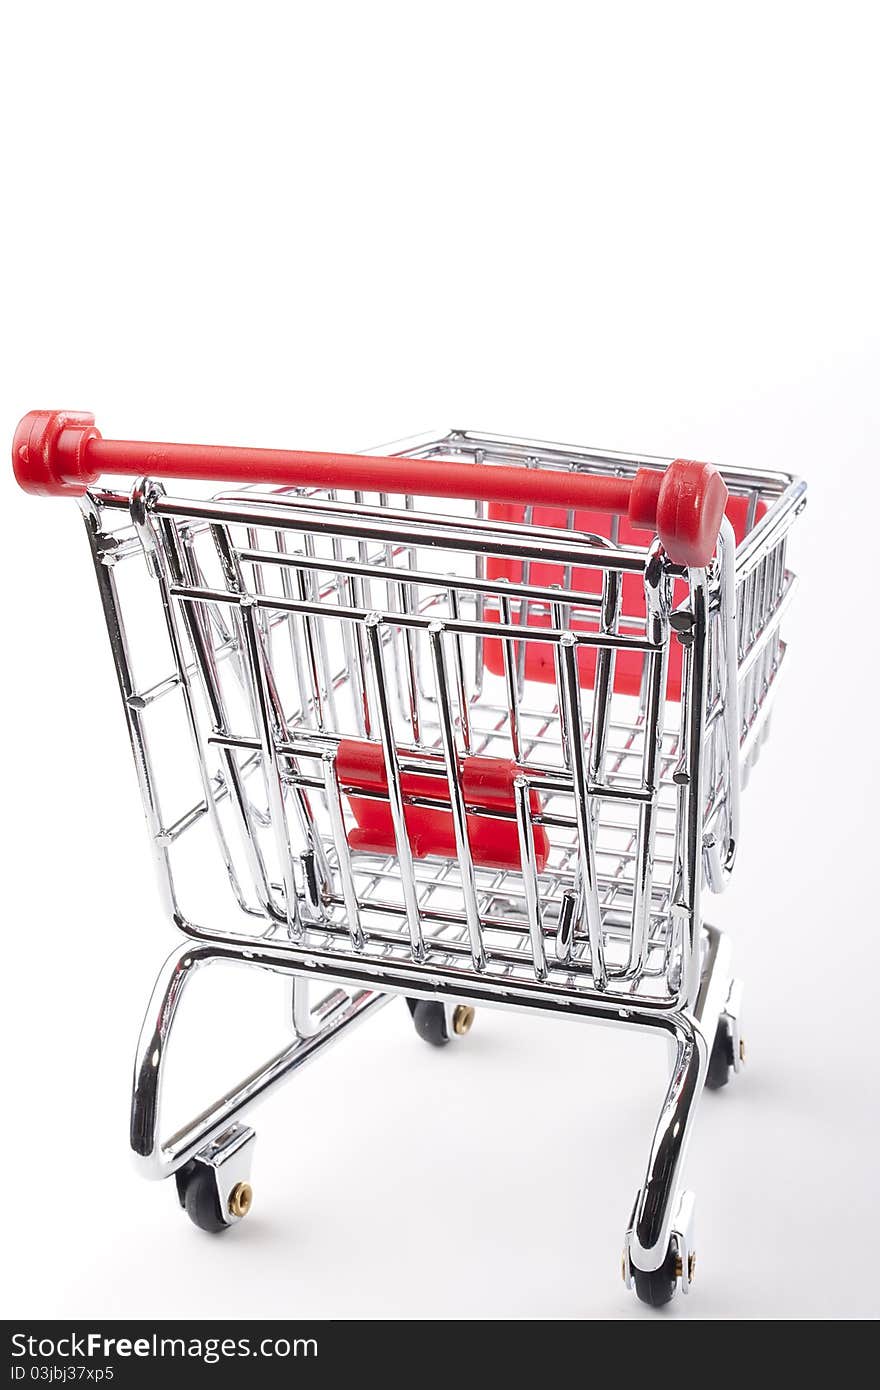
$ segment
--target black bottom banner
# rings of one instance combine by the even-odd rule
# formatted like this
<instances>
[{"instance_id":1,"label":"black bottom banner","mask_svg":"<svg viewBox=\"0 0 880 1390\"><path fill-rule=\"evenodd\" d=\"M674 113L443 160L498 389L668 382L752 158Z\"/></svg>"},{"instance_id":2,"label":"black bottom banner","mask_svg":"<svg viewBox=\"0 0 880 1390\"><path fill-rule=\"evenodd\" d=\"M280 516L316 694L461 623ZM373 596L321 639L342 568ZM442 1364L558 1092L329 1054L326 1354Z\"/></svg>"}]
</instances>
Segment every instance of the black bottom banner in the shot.
<instances>
[{"instance_id":1,"label":"black bottom banner","mask_svg":"<svg viewBox=\"0 0 880 1390\"><path fill-rule=\"evenodd\" d=\"M225 1323L210 1321L104 1321L96 1319L71 1322L10 1320L4 1322L5 1365L0 1360L0 1386L111 1387L152 1387L166 1383L196 1387L237 1383L239 1378L254 1386L337 1383L340 1370L385 1374L399 1368L411 1377L420 1375L420 1369L463 1373L463 1361L471 1365L486 1352L496 1372L504 1367L503 1347L513 1348L495 1324L474 1321L448 1326L420 1322L264 1321ZM519 1373L527 1369L532 1334L527 1332L516 1341L515 1367ZM571 1350L583 1345L583 1327L573 1322Z\"/></svg>"},{"instance_id":2,"label":"black bottom banner","mask_svg":"<svg viewBox=\"0 0 880 1390\"><path fill-rule=\"evenodd\" d=\"M250 1322L234 1323L176 1321L160 1322L83 1320L74 1322L17 1320L3 1323L6 1366L0 1365L0 1390L5 1386L124 1387L154 1386L167 1377L186 1386L221 1385L240 1374L254 1385L290 1384L293 1378L319 1384L319 1367L338 1371L352 1357L348 1324L329 1322Z\"/></svg>"}]
</instances>

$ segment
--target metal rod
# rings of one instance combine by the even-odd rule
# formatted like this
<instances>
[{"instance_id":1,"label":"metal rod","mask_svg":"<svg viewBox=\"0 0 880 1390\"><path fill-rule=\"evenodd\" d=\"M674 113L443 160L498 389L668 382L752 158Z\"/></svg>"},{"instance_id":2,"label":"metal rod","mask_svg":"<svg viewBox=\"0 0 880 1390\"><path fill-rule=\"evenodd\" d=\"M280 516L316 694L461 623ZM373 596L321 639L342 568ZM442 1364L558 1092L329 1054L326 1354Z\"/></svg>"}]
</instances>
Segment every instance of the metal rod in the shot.
<instances>
[{"instance_id":1,"label":"metal rod","mask_svg":"<svg viewBox=\"0 0 880 1390\"><path fill-rule=\"evenodd\" d=\"M326 798L337 859L351 942L354 949L360 951L364 948L365 938L361 922L359 904L352 870L351 857L345 827L335 754L328 750L323 756L323 767Z\"/></svg>"},{"instance_id":2,"label":"metal rod","mask_svg":"<svg viewBox=\"0 0 880 1390\"><path fill-rule=\"evenodd\" d=\"M404 626L402 630L406 671L406 685L408 697L408 710L413 742L418 745L421 740L421 722L420 717L417 651L418 632L409 626ZM401 611L405 614L412 614L414 606L413 595L413 586L405 582L400 584L400 601Z\"/></svg>"},{"instance_id":3,"label":"metal rod","mask_svg":"<svg viewBox=\"0 0 880 1390\"><path fill-rule=\"evenodd\" d=\"M644 587L648 632L662 649L645 657L646 671L644 685L645 730L642 763L642 781L651 799L639 806L634 869L633 925L627 969L633 975L643 969L648 946L654 859L655 827L659 786L657 774L662 742L667 670L668 637L669 631L668 621L671 602L670 584L664 569L665 556L659 541L654 539L645 568Z\"/></svg>"},{"instance_id":4,"label":"metal rod","mask_svg":"<svg viewBox=\"0 0 880 1390\"><path fill-rule=\"evenodd\" d=\"M459 718L464 754L471 754L471 745L469 711L462 643L459 632L452 632L452 638L459 710ZM459 621L459 606L458 597L454 587L448 587L447 594L450 618L455 622Z\"/></svg>"},{"instance_id":5,"label":"metal rod","mask_svg":"<svg viewBox=\"0 0 880 1390\"><path fill-rule=\"evenodd\" d=\"M504 675L507 693L511 741L514 758L518 760L521 755L520 722L519 713L519 695L516 670L510 640L500 639L503 656ZM500 600L500 615L502 624L507 627L511 626L511 610L510 599L506 594L502 594Z\"/></svg>"},{"instance_id":6,"label":"metal rod","mask_svg":"<svg viewBox=\"0 0 880 1390\"><path fill-rule=\"evenodd\" d=\"M594 981L597 989L602 990L606 987L607 979L601 918L598 897L594 842L594 824L589 801L588 779L585 757L585 741L580 702L580 691L576 639L573 633L562 633L559 646L560 672L559 705L561 718L565 726L574 787L575 812L578 825L581 910L586 919Z\"/></svg>"},{"instance_id":7,"label":"metal rod","mask_svg":"<svg viewBox=\"0 0 880 1390\"><path fill-rule=\"evenodd\" d=\"M244 651L246 655L262 747L263 773L270 809L272 825L284 888L288 925L294 936L298 936L302 929L284 801L282 774L273 734L270 698L266 680L265 659L263 655L253 605L241 605L238 611L242 625Z\"/></svg>"},{"instance_id":8,"label":"metal rod","mask_svg":"<svg viewBox=\"0 0 880 1390\"><path fill-rule=\"evenodd\" d=\"M534 834L531 821L530 802L531 793L527 779L521 776L513 780L524 891L535 974L539 982L547 977L547 965L541 925Z\"/></svg>"},{"instance_id":9,"label":"metal rod","mask_svg":"<svg viewBox=\"0 0 880 1390\"><path fill-rule=\"evenodd\" d=\"M434 619L421 615L414 615L359 608L334 608L334 616L352 621L365 622L372 611L384 623L394 623L427 630ZM580 645L644 652L655 649L649 641L633 637L592 632L570 633L574 642ZM493 622L479 623L464 619L457 620L444 618L444 625L449 632L493 638L504 637L521 638L522 630L516 623L509 627ZM281 611L291 611L326 617L326 605L305 600L288 600L272 596L254 598L255 606ZM180 583L172 588L173 596L211 603L232 603L237 601L236 596L223 590L205 589ZM556 629L530 628L529 641L558 643L561 633Z\"/></svg>"},{"instance_id":10,"label":"metal rod","mask_svg":"<svg viewBox=\"0 0 880 1390\"><path fill-rule=\"evenodd\" d=\"M706 640L708 620L708 585L705 570L692 570L691 575L692 640L684 647L682 681L682 763L674 778L678 787L676 833L676 876L671 911L682 930L682 971L686 998L692 1004L699 990L700 972L699 934L700 926L700 893L702 866L703 764L702 753L707 683Z\"/></svg>"},{"instance_id":11,"label":"metal rod","mask_svg":"<svg viewBox=\"0 0 880 1390\"><path fill-rule=\"evenodd\" d=\"M486 963L481 921L478 906L473 861L468 837L466 811L455 743L453 716L451 707L445 655L443 647L444 623L434 620L429 629L429 640L431 649L442 744L444 753L458 860L473 964L476 970L484 970Z\"/></svg>"},{"instance_id":12,"label":"metal rod","mask_svg":"<svg viewBox=\"0 0 880 1390\"><path fill-rule=\"evenodd\" d=\"M556 584L548 586L520 583L501 577L494 579L455 575L455 587L457 591L470 593L477 597L496 597L504 592L512 598L522 597L528 599L532 608L550 603L560 598L584 607L601 609L604 601L602 595L568 589ZM241 560L249 562L257 559L281 568L312 568L318 571L368 578L376 575L375 565L351 561L315 558L313 562L300 553L277 553L242 549L239 554ZM443 589L449 586L450 575L413 568L406 570L396 567L399 582L406 582L411 589L422 587ZM477 555L476 562L484 565L486 556ZM416 610L412 601L409 606L411 611ZM628 621L638 621L628 616Z\"/></svg>"},{"instance_id":13,"label":"metal rod","mask_svg":"<svg viewBox=\"0 0 880 1390\"><path fill-rule=\"evenodd\" d=\"M388 786L388 796L400 869L400 878L413 958L417 963L424 960L426 952L415 885L413 858L408 835L399 766L384 670L382 647L382 620L375 614L366 619L367 636L370 651L377 722L383 748Z\"/></svg>"},{"instance_id":14,"label":"metal rod","mask_svg":"<svg viewBox=\"0 0 880 1390\"><path fill-rule=\"evenodd\" d=\"M253 525L270 529L286 527L296 531L309 530L317 534L352 535L361 541L374 540L410 546L457 550L555 564L571 563L581 567L609 567L631 572L641 572L644 560L637 552L602 548L559 531L484 521L477 530L473 520L444 517L442 522L414 513L398 513L339 503L323 503L310 499L289 499L288 510L255 500L228 503L164 497L156 505L157 514L183 519L200 519L230 525Z\"/></svg>"},{"instance_id":15,"label":"metal rod","mask_svg":"<svg viewBox=\"0 0 880 1390\"><path fill-rule=\"evenodd\" d=\"M159 523L160 545L154 550L158 563L154 572L160 583L166 627L185 699L186 711L206 804L233 889L242 907L245 902L234 863L212 793L210 773L206 763L202 737L192 697L187 669L171 601L174 582L182 583L187 575L186 560L177 527L167 519ZM221 757L221 767L257 900L272 921L285 920L274 900L242 776L233 749L224 748ZM213 646L201 614L192 605L180 604L180 611L214 729L224 733L229 727ZM153 550L153 539L148 518L154 508L155 486L139 479L132 488L131 505L132 518L145 546ZM168 569L159 561L160 555L165 557ZM148 485L152 490L149 497L145 490Z\"/></svg>"},{"instance_id":16,"label":"metal rod","mask_svg":"<svg viewBox=\"0 0 880 1390\"><path fill-rule=\"evenodd\" d=\"M590 777L593 782L601 782L607 740L608 724L613 688L615 654L613 648L600 648L597 652L594 688L593 715L591 726L589 769ZM621 576L615 571L606 571L603 584L602 607L600 615L600 631L607 636L616 632L620 614L622 587Z\"/></svg>"},{"instance_id":17,"label":"metal rod","mask_svg":"<svg viewBox=\"0 0 880 1390\"><path fill-rule=\"evenodd\" d=\"M723 858L722 872L728 877L734 865L740 837L741 798L739 748L740 743L739 676L737 661L735 558L736 542L731 524L725 516L722 521L719 538L720 582L720 634L725 675L723 701L728 778L727 797L728 841Z\"/></svg>"}]
</instances>

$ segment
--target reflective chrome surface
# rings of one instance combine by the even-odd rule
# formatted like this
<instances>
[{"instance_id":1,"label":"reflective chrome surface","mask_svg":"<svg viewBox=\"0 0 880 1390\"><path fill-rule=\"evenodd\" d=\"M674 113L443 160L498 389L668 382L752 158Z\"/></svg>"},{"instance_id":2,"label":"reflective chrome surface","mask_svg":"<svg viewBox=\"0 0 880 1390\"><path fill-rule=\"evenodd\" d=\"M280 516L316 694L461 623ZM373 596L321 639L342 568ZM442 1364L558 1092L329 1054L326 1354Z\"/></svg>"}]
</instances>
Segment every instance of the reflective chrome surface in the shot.
<instances>
[{"instance_id":1,"label":"reflective chrome surface","mask_svg":"<svg viewBox=\"0 0 880 1390\"><path fill-rule=\"evenodd\" d=\"M260 1096L394 994L543 1010L664 1031L673 1042L675 1061L627 1241L627 1260L643 1271L659 1268L672 1241L688 1254L691 1216L678 1218L682 1165L719 1015L738 1027L725 941L703 921L703 893L722 889L734 865L740 834L740 791L761 748L784 650L779 629L795 583L786 566L787 533L805 501L804 484L786 475L721 470L746 519L740 543L725 521L713 565L689 572L670 565L657 540L643 550L610 536L575 532L572 512L554 527L532 512L419 499L290 490L171 497L147 478L126 493L97 488L82 503L165 907L189 941L170 959L157 984L138 1049L131 1142L147 1172L163 1177L209 1146ZM219 959L290 978L293 1042L176 1135L160 1140L159 1113L165 1052L178 1002L194 970ZM395 446L399 454L630 475L651 459L460 431ZM352 847L352 789L341 776L340 745L355 737L381 746L388 791L356 787L357 799L381 798L389 810L395 852ZM467 805L462 766L469 755L516 762L511 807L490 811ZM472 852L467 824L474 814L510 821L520 861L506 868L485 867ZM456 857L417 856L406 819L421 808L450 814ZM446 795L411 791L413 772L441 779ZM223 911L199 901L207 879L222 889ZM681 700L668 697L672 658L681 665ZM631 695L616 680L625 662L639 673ZM546 864L535 856L535 827L549 836ZM330 991L312 1007L307 989L321 978Z\"/></svg>"},{"instance_id":2,"label":"reflective chrome surface","mask_svg":"<svg viewBox=\"0 0 880 1390\"><path fill-rule=\"evenodd\" d=\"M387 996L363 989L335 991L313 1007L307 1030L303 1033L297 1025L304 1012L300 1003L293 1013L295 1040L200 1113L191 1123L162 1141L160 1134L162 1093L168 1046L174 1019L186 989L195 973L217 961L230 961L244 968L278 969L275 962L204 943L179 946L167 960L158 979L146 1013L136 1055L131 1120L131 1146L146 1177L166 1178L194 1156L200 1156L270 1089L287 1078L366 1016L389 1001ZM300 979L296 984L301 990L306 982Z\"/></svg>"}]
</instances>

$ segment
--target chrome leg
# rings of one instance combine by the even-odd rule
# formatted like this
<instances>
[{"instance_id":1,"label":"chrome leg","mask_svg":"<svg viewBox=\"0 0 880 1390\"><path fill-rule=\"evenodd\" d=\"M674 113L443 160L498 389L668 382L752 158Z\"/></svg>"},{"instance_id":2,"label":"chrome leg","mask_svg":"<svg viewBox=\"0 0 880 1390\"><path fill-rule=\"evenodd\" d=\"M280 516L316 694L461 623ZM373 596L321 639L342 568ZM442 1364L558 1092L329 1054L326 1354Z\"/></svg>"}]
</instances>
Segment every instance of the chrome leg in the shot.
<instances>
[{"instance_id":1,"label":"chrome leg","mask_svg":"<svg viewBox=\"0 0 880 1390\"><path fill-rule=\"evenodd\" d=\"M647 1272L659 1268L667 1257L680 1177L687 1145L693 1125L696 1104L703 1086L708 1060L707 1044L696 1021L680 1015L669 1020L669 1030L675 1042L675 1057L672 1073L654 1135L645 1178L637 1199L632 1227L628 1240L629 1257L636 1267Z\"/></svg>"},{"instance_id":2,"label":"chrome leg","mask_svg":"<svg viewBox=\"0 0 880 1390\"><path fill-rule=\"evenodd\" d=\"M261 962L248 960L234 950L212 944L190 943L176 949L163 965L151 998L138 1044L134 1075L130 1132L131 1146L146 1177L166 1178L197 1156L212 1162L207 1156L249 1107L367 1015L388 1002L390 996L366 989L335 989L312 1008L308 1032L301 1012L305 989L295 988L294 1040L164 1142L160 1138L161 1097L167 1049L176 1013L187 985L197 970L223 959L244 968L273 969ZM290 976L292 972L283 968L280 973Z\"/></svg>"},{"instance_id":3,"label":"chrome leg","mask_svg":"<svg viewBox=\"0 0 880 1390\"><path fill-rule=\"evenodd\" d=\"M706 928L700 987L694 1009L673 1014L659 1024L668 1032L673 1053L670 1079L653 1138L645 1177L635 1202L624 1250L624 1277L629 1287L635 1270L648 1274L669 1265L687 1293L694 1271L693 1226L693 1195L681 1190L681 1176L698 1103L705 1084L711 1050L719 1017L725 1010L730 991L729 946L725 937L713 928Z\"/></svg>"}]
</instances>

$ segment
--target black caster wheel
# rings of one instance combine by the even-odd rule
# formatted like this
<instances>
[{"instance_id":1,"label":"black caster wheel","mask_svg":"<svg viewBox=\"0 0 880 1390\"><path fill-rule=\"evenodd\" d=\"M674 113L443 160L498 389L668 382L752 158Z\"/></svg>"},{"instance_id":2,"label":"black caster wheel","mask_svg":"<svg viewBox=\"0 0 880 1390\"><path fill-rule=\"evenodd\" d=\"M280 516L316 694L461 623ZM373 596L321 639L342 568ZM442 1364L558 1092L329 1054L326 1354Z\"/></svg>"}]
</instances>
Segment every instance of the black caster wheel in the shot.
<instances>
[{"instance_id":1,"label":"black caster wheel","mask_svg":"<svg viewBox=\"0 0 880 1390\"><path fill-rule=\"evenodd\" d=\"M228 1229L228 1224L222 1217L214 1171L203 1162L193 1159L178 1170L175 1176L179 1201L189 1218L199 1229L211 1233L218 1233Z\"/></svg>"},{"instance_id":2,"label":"black caster wheel","mask_svg":"<svg viewBox=\"0 0 880 1390\"><path fill-rule=\"evenodd\" d=\"M711 1051L705 1085L710 1089L717 1090L727 1085L735 1068L734 1041L730 1026L726 1018L720 1017Z\"/></svg>"},{"instance_id":3,"label":"black caster wheel","mask_svg":"<svg viewBox=\"0 0 880 1390\"><path fill-rule=\"evenodd\" d=\"M661 1267L651 1271L641 1271L635 1265L631 1265L632 1278L637 1296L643 1303L656 1308L666 1305L675 1295L678 1277L680 1273L677 1252L671 1244L666 1257Z\"/></svg>"},{"instance_id":4,"label":"black caster wheel","mask_svg":"<svg viewBox=\"0 0 880 1390\"><path fill-rule=\"evenodd\" d=\"M422 1040L435 1047L443 1047L450 1041L444 1005L439 1001L427 1000L407 999L416 1033Z\"/></svg>"},{"instance_id":5,"label":"black caster wheel","mask_svg":"<svg viewBox=\"0 0 880 1390\"><path fill-rule=\"evenodd\" d=\"M421 1039L435 1047L443 1047L451 1041L445 1006L440 1001L407 999L407 1004L411 1014L416 1032ZM458 1004L453 1011L451 1034L460 1037L469 1031L473 1023L475 1011L470 1005Z\"/></svg>"}]
</instances>

